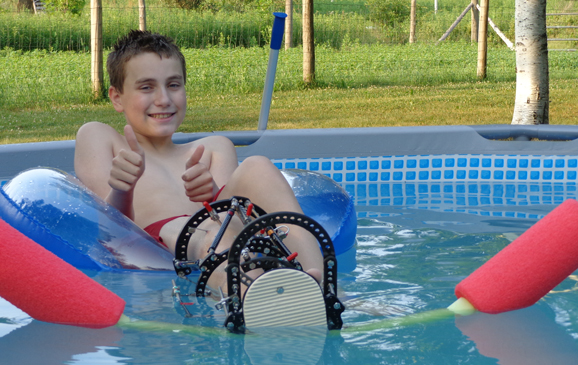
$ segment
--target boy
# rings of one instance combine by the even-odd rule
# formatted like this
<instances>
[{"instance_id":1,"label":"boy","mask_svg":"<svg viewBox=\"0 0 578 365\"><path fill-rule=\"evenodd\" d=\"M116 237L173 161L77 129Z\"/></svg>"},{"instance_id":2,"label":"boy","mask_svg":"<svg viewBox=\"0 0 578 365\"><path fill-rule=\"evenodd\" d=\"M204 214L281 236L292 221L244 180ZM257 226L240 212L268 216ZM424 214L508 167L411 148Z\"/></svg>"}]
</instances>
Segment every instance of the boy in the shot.
<instances>
[{"instance_id":1,"label":"boy","mask_svg":"<svg viewBox=\"0 0 578 365\"><path fill-rule=\"evenodd\" d=\"M290 187L280 172L268 159L258 156L248 158L239 165L234 147L230 140L219 136L205 138L186 144L174 144L171 138L184 119L186 108L186 67L184 57L173 41L161 35L138 31L132 31L116 44L107 61L110 82L109 97L116 111L124 113L127 122L123 136L107 125L96 122L87 123L79 129L76 140L75 171L78 178L89 188L148 232L174 254L177 238L190 216L203 207L202 202L239 196L246 197L269 213L277 211L302 211ZM319 282L321 278L322 258L316 239L302 228L294 226L284 242L291 251L299 253L299 260L305 270ZM202 223L189 242L188 258L194 260L204 258L219 228L219 224L209 219ZM216 251L227 249L243 227L239 218L234 218ZM211 275L208 286L226 288L226 274L222 267Z\"/></svg>"}]
</instances>

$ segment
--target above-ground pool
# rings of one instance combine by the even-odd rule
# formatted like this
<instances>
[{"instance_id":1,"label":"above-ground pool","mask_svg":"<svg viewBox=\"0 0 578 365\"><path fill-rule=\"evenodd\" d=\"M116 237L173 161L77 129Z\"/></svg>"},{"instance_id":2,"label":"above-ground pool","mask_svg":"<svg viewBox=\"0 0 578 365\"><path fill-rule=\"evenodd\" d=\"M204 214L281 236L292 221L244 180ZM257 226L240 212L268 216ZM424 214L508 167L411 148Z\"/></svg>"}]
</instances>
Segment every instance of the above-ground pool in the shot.
<instances>
[{"instance_id":1,"label":"above-ground pool","mask_svg":"<svg viewBox=\"0 0 578 365\"><path fill-rule=\"evenodd\" d=\"M267 333L234 335L222 328L223 314L213 309L212 302L189 297L192 317L187 317L172 295L174 273L128 272L85 272L127 301L126 314L133 319L188 325L166 329L113 327L97 330L50 324L33 320L0 298L0 364L124 364L437 364L578 364L578 297L575 290L578 276L572 275L538 303L526 309L495 315L477 313L466 317L449 317L403 325L395 319L446 307L455 301L454 288L459 282L566 199L576 199L578 148L572 128L555 134L571 141L498 141L482 137L519 137L518 130L508 135L501 126L490 132L467 127L453 128L399 128L359 130L332 130L328 134L270 131L273 140L261 139L249 146L239 148L241 158L252 153L267 154L280 168L302 168L325 173L341 184L354 197L358 224L356 252L349 270L339 275L340 297L348 309L343 313L344 330L331 332L308 329L277 329ZM32 165L3 165L9 154L23 153L24 146L13 146L11 151L0 151L4 180ZM351 331L352 326L386 318L393 319L381 328L368 331ZM47 275L40 264L34 264L30 275ZM536 138L549 128L528 131L530 138ZM64 144L59 162L65 164L68 146ZM178 278L177 282L184 290L193 283Z\"/></svg>"}]
</instances>

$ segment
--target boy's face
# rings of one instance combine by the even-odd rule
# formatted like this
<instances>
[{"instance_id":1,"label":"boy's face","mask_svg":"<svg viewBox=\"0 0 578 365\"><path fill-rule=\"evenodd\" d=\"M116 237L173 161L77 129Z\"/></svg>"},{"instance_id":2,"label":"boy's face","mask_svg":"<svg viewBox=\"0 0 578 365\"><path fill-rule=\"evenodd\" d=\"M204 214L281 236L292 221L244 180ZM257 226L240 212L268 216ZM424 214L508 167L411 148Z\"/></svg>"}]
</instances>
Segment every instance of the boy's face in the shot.
<instances>
[{"instance_id":1,"label":"boy's face","mask_svg":"<svg viewBox=\"0 0 578 365\"><path fill-rule=\"evenodd\" d=\"M177 58L160 58L156 53L144 53L131 58L125 65L125 77L122 94L112 86L109 91L109 96L116 110L124 113L128 123L133 127L135 133L150 137L163 137L172 136L184 119L186 108L186 96L181 64Z\"/></svg>"}]
</instances>

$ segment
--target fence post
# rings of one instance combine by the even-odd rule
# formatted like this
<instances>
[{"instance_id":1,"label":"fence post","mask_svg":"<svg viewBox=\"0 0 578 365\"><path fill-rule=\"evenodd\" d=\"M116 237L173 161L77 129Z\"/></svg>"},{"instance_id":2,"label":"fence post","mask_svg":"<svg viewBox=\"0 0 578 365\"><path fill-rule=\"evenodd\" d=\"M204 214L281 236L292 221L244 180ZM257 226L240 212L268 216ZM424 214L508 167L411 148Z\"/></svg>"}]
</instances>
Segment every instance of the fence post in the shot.
<instances>
[{"instance_id":1,"label":"fence post","mask_svg":"<svg viewBox=\"0 0 578 365\"><path fill-rule=\"evenodd\" d=\"M103 55L102 32L102 7L101 0L91 0L91 77L93 94L95 99L102 97L103 83Z\"/></svg>"},{"instance_id":2,"label":"fence post","mask_svg":"<svg viewBox=\"0 0 578 365\"><path fill-rule=\"evenodd\" d=\"M416 0L411 0L410 15L410 30L409 43L415 43L416 39Z\"/></svg>"},{"instance_id":3,"label":"fence post","mask_svg":"<svg viewBox=\"0 0 578 365\"><path fill-rule=\"evenodd\" d=\"M315 61L314 38L313 9L313 0L303 0L303 72L303 79L306 84L311 84L315 78Z\"/></svg>"},{"instance_id":4,"label":"fence post","mask_svg":"<svg viewBox=\"0 0 578 365\"><path fill-rule=\"evenodd\" d=\"M471 0L473 6L471 10L471 42L478 42L478 38L479 18L479 12L477 8L478 2L477 0Z\"/></svg>"},{"instance_id":5,"label":"fence post","mask_svg":"<svg viewBox=\"0 0 578 365\"><path fill-rule=\"evenodd\" d=\"M479 29L478 38L478 53L477 74L478 79L486 79L487 48L487 30L488 22L489 4L489 0L481 0L480 15Z\"/></svg>"},{"instance_id":6,"label":"fence post","mask_svg":"<svg viewBox=\"0 0 578 365\"><path fill-rule=\"evenodd\" d=\"M139 0L139 30L144 31L146 31L146 7L145 0Z\"/></svg>"},{"instance_id":7,"label":"fence post","mask_svg":"<svg viewBox=\"0 0 578 365\"><path fill-rule=\"evenodd\" d=\"M290 49L293 45L292 44L292 33L293 24L292 20L293 16L293 4L292 0L286 0L285 3L285 12L287 16L285 24L285 50L286 50Z\"/></svg>"}]
</instances>

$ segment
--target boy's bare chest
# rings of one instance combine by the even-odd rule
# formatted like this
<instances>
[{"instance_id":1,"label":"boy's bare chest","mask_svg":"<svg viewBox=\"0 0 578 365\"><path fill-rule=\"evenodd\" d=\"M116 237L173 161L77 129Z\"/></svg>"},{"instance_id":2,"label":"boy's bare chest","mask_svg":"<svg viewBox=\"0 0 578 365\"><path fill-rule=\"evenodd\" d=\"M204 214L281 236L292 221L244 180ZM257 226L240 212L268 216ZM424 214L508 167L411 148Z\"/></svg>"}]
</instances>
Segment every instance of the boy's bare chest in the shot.
<instances>
[{"instance_id":1,"label":"boy's bare chest","mask_svg":"<svg viewBox=\"0 0 578 365\"><path fill-rule=\"evenodd\" d=\"M174 216L186 214L193 214L200 208L200 204L191 202L186 195L182 175L185 170L184 163L181 169L178 165L168 164L162 165L154 163L153 161L145 161L145 172L139 180L136 186L133 205L135 209L135 220L140 226L141 224L147 225L158 220Z\"/></svg>"}]
</instances>

